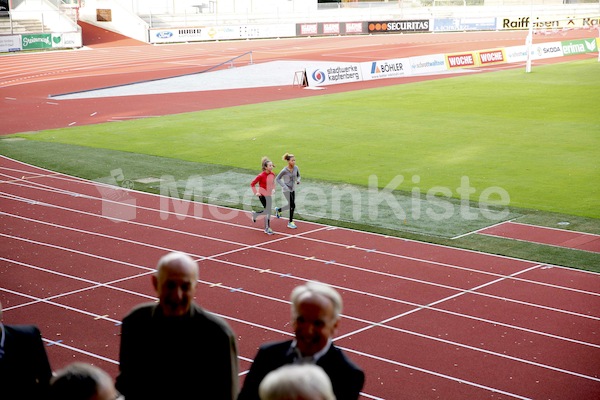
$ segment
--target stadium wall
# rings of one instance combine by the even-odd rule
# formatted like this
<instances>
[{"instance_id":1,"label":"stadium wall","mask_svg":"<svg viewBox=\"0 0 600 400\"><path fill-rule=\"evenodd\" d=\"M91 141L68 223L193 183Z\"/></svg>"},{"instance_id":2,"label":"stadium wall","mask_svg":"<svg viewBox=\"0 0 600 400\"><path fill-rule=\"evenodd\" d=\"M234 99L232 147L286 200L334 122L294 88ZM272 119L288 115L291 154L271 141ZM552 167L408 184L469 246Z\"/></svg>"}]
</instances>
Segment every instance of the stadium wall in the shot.
<instances>
[{"instance_id":1,"label":"stadium wall","mask_svg":"<svg viewBox=\"0 0 600 400\"><path fill-rule=\"evenodd\" d=\"M561 0L532 0L528 2L509 0L487 0L484 5L462 6L446 6L450 0L415 0L368 2L347 2L318 4L316 0L263 0L259 1L237 0L182 0L178 1L154 0L86 0L80 11L80 20L150 43L164 43L306 36L419 32L438 32L480 30L528 29L529 24L538 24L572 18L580 25L585 17L590 24L597 24L600 16L600 2L579 4L563 4ZM105 16L107 12L111 16L109 21Z\"/></svg>"},{"instance_id":2,"label":"stadium wall","mask_svg":"<svg viewBox=\"0 0 600 400\"><path fill-rule=\"evenodd\" d=\"M86 0L81 2L77 13L80 20L111 31L148 43L164 43L311 36L469 31L502 30L527 30L531 26L536 28L557 29L572 27L598 27L600 19L600 2L580 4L556 4L558 0L532 0L532 4L516 5L510 0L493 0L492 6L443 6L450 0L427 0L433 5L429 7L421 6L423 0L411 0L367 3L363 2L334 3L335 7L319 9L316 0L264 0L258 1L236 0ZM26 50L29 43L40 43L42 48L71 47L81 47L81 32L53 27L51 32L45 32L42 37L19 35L0 35L0 52ZM36 0L43 3L49 3L44 0ZM32 4L34 0L23 4Z\"/></svg>"}]
</instances>

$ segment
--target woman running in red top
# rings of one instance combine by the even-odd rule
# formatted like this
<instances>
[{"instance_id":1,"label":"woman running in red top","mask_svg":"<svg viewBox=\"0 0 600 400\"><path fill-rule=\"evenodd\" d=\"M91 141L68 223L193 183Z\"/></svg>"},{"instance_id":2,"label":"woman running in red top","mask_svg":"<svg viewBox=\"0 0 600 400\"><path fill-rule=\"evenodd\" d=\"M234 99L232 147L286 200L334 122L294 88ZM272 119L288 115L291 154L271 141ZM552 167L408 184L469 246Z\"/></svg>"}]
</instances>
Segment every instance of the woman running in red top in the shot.
<instances>
[{"instance_id":1,"label":"woman running in red top","mask_svg":"<svg viewBox=\"0 0 600 400\"><path fill-rule=\"evenodd\" d=\"M253 192L259 199L264 208L262 211L256 212L252 212L252 218L253 222L256 222L258 216L266 212L265 219L265 233L272 236L273 232L270 226L270 222L272 203L272 196L275 191L275 186L274 184L275 176L272 171L274 167L273 163L266 156L262 158L262 172L254 178L250 185Z\"/></svg>"}]
</instances>

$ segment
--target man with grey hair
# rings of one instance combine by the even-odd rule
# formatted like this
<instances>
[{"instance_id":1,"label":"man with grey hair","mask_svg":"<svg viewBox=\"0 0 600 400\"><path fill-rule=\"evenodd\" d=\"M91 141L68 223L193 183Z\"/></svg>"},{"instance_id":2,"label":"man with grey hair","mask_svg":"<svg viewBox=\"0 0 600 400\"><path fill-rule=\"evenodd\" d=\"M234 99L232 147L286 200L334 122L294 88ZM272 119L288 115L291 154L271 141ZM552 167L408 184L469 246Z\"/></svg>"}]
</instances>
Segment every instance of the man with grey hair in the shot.
<instances>
[{"instance_id":1,"label":"man with grey hair","mask_svg":"<svg viewBox=\"0 0 600 400\"><path fill-rule=\"evenodd\" d=\"M332 339L340 320L343 305L341 296L333 287L317 282L309 282L295 288L291 294L291 313L295 339L281 342L269 343L261 346L244 381L238 400L260 400L259 393L259 385L268 373L286 364L303 363L315 364L321 367L329 377L337 400L354 400L358 398L364 384L364 374L362 370L346 357L342 350L333 345Z\"/></svg>"},{"instance_id":2,"label":"man with grey hair","mask_svg":"<svg viewBox=\"0 0 600 400\"><path fill-rule=\"evenodd\" d=\"M273 371L269 372L260 384L259 388L260 400L336 400L329 377L320 366L312 364L287 364Z\"/></svg>"},{"instance_id":3,"label":"man with grey hair","mask_svg":"<svg viewBox=\"0 0 600 400\"><path fill-rule=\"evenodd\" d=\"M112 378L105 371L98 367L84 362L73 362L60 370L52 377L48 400L119 400L123 399L116 390Z\"/></svg>"},{"instance_id":4,"label":"man with grey hair","mask_svg":"<svg viewBox=\"0 0 600 400\"><path fill-rule=\"evenodd\" d=\"M152 283L159 301L136 306L123 320L120 351L120 372L116 381L116 388L129 400L146 399L192 399L231 400L236 398L238 390L238 366L236 337L225 320L205 310L193 301L198 278L198 265L192 258L183 253L173 252L162 257L152 278Z\"/></svg>"}]
</instances>

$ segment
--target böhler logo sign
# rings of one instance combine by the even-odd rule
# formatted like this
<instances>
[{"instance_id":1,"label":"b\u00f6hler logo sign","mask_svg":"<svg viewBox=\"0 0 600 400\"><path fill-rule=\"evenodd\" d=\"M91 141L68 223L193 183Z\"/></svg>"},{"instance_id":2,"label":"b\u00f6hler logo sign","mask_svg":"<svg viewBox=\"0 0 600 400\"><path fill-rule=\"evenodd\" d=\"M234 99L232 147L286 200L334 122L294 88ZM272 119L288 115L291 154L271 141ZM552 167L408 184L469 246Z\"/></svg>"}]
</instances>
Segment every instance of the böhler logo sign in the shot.
<instances>
[{"instance_id":1,"label":"b\u00f6hler logo sign","mask_svg":"<svg viewBox=\"0 0 600 400\"><path fill-rule=\"evenodd\" d=\"M384 33L391 32L389 33L406 32L425 32L429 31L429 20L404 20L400 21L371 22L368 23L368 33Z\"/></svg>"}]
</instances>

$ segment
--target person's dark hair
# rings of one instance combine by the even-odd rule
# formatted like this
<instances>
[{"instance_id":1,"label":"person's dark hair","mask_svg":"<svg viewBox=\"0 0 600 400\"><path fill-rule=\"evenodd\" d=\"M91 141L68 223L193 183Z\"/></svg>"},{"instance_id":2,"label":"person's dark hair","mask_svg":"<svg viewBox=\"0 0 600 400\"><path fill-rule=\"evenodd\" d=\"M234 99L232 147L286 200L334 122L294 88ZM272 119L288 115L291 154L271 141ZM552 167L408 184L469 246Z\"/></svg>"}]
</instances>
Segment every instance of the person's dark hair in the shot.
<instances>
[{"instance_id":1,"label":"person's dark hair","mask_svg":"<svg viewBox=\"0 0 600 400\"><path fill-rule=\"evenodd\" d=\"M267 166L268 163L272 161L268 158L269 157L264 156L261 161L263 171L266 170Z\"/></svg>"}]
</instances>

